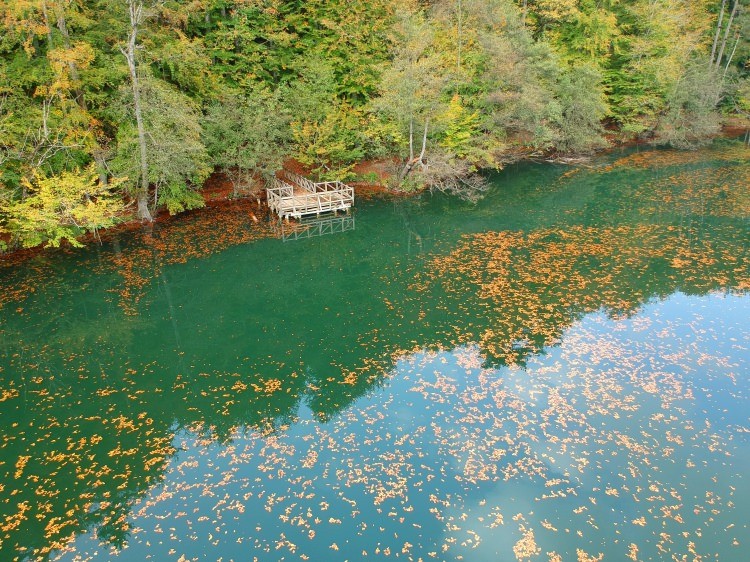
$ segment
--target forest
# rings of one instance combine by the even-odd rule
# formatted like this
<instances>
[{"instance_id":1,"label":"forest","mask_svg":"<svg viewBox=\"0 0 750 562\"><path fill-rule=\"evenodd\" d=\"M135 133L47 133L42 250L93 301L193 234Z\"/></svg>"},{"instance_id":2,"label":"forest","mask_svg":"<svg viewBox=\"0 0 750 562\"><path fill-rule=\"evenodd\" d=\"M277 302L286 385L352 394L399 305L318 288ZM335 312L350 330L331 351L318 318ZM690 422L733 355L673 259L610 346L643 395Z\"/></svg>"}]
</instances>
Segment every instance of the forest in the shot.
<instances>
[{"instance_id":1,"label":"forest","mask_svg":"<svg viewBox=\"0 0 750 562\"><path fill-rule=\"evenodd\" d=\"M410 191L425 186L466 195L482 188L479 172L532 156L584 154L618 143L636 140L688 149L718 133L726 120L750 118L750 9L744 0L37 0L4 0L0 5L0 253L23 247L77 245L81 236L127 221L152 222L158 213L175 214L205 205L201 190L210 174L221 171L230 181L235 198L258 191L283 162L293 158L318 178L357 180L353 165L367 159L390 163L389 188Z\"/></svg>"}]
</instances>

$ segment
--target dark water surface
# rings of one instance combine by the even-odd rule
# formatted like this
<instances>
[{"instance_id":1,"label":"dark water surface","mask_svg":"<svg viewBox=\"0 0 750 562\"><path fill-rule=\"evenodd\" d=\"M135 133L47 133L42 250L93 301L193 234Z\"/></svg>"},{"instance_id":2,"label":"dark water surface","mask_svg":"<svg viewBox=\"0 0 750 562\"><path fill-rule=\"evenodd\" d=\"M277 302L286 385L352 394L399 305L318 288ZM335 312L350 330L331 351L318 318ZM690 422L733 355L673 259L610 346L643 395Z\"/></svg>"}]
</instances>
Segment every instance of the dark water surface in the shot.
<instances>
[{"instance_id":1,"label":"dark water surface","mask_svg":"<svg viewBox=\"0 0 750 562\"><path fill-rule=\"evenodd\" d=\"M371 559L499 561L745 560L750 545L750 153L738 143L725 141L701 152L633 152L610 155L579 168L529 164L512 167L493 177L493 191L477 205L429 194L399 201L359 201L353 217L280 236L264 222L257 226L241 206L183 217L161 232L116 237L82 251L53 252L0 269L0 560L354 560Z\"/></svg>"}]
</instances>

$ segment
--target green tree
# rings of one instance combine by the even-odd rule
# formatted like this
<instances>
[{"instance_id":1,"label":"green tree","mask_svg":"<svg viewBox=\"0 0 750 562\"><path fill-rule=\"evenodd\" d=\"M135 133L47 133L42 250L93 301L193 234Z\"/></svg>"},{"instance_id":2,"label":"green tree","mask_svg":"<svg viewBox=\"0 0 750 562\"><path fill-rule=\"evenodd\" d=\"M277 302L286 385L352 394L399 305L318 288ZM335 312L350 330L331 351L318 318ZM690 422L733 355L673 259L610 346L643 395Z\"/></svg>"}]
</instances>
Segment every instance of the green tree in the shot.
<instances>
[{"instance_id":1,"label":"green tree","mask_svg":"<svg viewBox=\"0 0 750 562\"><path fill-rule=\"evenodd\" d=\"M119 111L122 120L117 131L116 144L110 164L114 173L128 178L124 185L129 193L134 194L140 207L144 184L153 187L150 204L146 201L148 215L139 214L140 218L151 217L159 205L165 205L170 215L203 206L204 202L198 191L210 173L209 156L202 141L201 114L197 106L188 97L160 79L143 74L139 79L139 91L141 102L141 127L135 122L129 110L133 103L133 93L131 88L123 88ZM147 175L143 178L143 152L146 151Z\"/></svg>"},{"instance_id":2,"label":"green tree","mask_svg":"<svg viewBox=\"0 0 750 562\"><path fill-rule=\"evenodd\" d=\"M435 124L436 116L447 109L447 104L442 95L443 88L447 82L448 76L440 58L433 50L434 44L434 30L421 11L400 13L399 30L401 41L395 50L393 62L383 73L378 99L373 102L373 109L386 118L399 124L407 146L401 146L402 151L408 150L408 156L399 175L399 180L403 181L414 169L424 167L431 124ZM417 144L421 137L421 145Z\"/></svg>"},{"instance_id":3,"label":"green tree","mask_svg":"<svg viewBox=\"0 0 750 562\"><path fill-rule=\"evenodd\" d=\"M559 133L555 146L559 151L586 152L607 145L602 136L603 132L602 121L608 110L602 86L602 77L597 68L591 65L572 67L561 74L556 89L556 101L560 111L555 120Z\"/></svg>"},{"instance_id":4,"label":"green tree","mask_svg":"<svg viewBox=\"0 0 750 562\"><path fill-rule=\"evenodd\" d=\"M349 180L355 162L364 156L364 140L361 132L365 123L364 112L345 101L334 100L320 120L295 120L291 123L293 135L297 142L296 156L300 162L311 167L313 172L322 179L331 180Z\"/></svg>"},{"instance_id":5,"label":"green tree","mask_svg":"<svg viewBox=\"0 0 750 562\"><path fill-rule=\"evenodd\" d=\"M475 151L476 139L479 135L479 127L480 117L478 112L468 110L457 93L452 98L441 119L445 123L444 132L440 144L450 153L460 158L471 158Z\"/></svg>"},{"instance_id":6,"label":"green tree","mask_svg":"<svg viewBox=\"0 0 750 562\"><path fill-rule=\"evenodd\" d=\"M387 59L392 28L392 13L395 3L391 0L319 0L305 1L271 0L264 2L236 0L215 5L209 18L211 22L206 38L207 46L220 72L235 85L243 87L254 81L260 81L271 87L295 81L307 59L311 58L325 59L333 70L336 96L347 100L354 105L362 105L376 90L381 66Z\"/></svg>"},{"instance_id":7,"label":"green tree","mask_svg":"<svg viewBox=\"0 0 750 562\"><path fill-rule=\"evenodd\" d=\"M476 32L476 63L471 72L471 80L479 94L485 130L491 131L495 145L519 145L536 149L547 149L553 146L557 138L554 121L560 114L559 106L554 99L557 82L561 69L560 62L545 39L534 41L528 28L524 25L522 15L512 3L499 0L485 0L469 12L465 27L473 22ZM486 10L479 8L484 3ZM484 11L488 17L481 17Z\"/></svg>"},{"instance_id":8,"label":"green tree","mask_svg":"<svg viewBox=\"0 0 750 562\"><path fill-rule=\"evenodd\" d=\"M361 109L338 96L336 74L331 64L318 56L312 56L299 63L299 76L285 87L282 92L284 105L291 118L290 126L295 150L295 156L303 163L312 167L314 172L323 177L334 179L345 179L353 163L364 155L363 147L364 141L361 133L364 123L364 117Z\"/></svg>"},{"instance_id":9,"label":"green tree","mask_svg":"<svg viewBox=\"0 0 750 562\"><path fill-rule=\"evenodd\" d=\"M631 4L622 4L619 9L620 28L625 31L607 70L607 87L610 92L610 106L614 117L626 132L638 133L651 130L656 126L659 116L666 109L667 99L684 76L691 61L705 52L707 35L711 27L711 17L703 1L677 3L669 2L650 2L640 0Z\"/></svg>"},{"instance_id":10,"label":"green tree","mask_svg":"<svg viewBox=\"0 0 750 562\"><path fill-rule=\"evenodd\" d=\"M127 5L129 20L129 26L125 45L119 48L127 62L131 85L132 103L136 126L138 151L138 176L139 180L137 184L131 183L137 204L138 216L141 220L152 221L152 215L148 207L149 185L149 173L148 150L141 98L141 79L139 75L138 62L136 56L138 34L146 16L146 7L142 0L127 0ZM131 166L129 172L132 174L134 170Z\"/></svg>"},{"instance_id":11,"label":"green tree","mask_svg":"<svg viewBox=\"0 0 750 562\"><path fill-rule=\"evenodd\" d=\"M92 26L79 3L71 0L36 0L27 2L9 2L0 9L0 22L6 32L0 44L0 110L4 132L1 144L3 156L0 165L0 180L5 186L0 194L7 203L23 202L28 195L28 188L39 175L47 177L85 167L92 159L99 164L99 180L106 187L107 177L103 164L103 150L99 141L102 134L101 122L95 118L88 97L95 85L91 78L96 74L95 62L99 53L83 32ZM71 32L71 20L76 34Z\"/></svg>"},{"instance_id":12,"label":"green tree","mask_svg":"<svg viewBox=\"0 0 750 562\"><path fill-rule=\"evenodd\" d=\"M246 95L229 94L210 105L203 122L203 137L213 164L225 172L232 182L234 196L238 196L242 190L252 189L254 178L269 177L282 166L284 157L288 154L290 137L289 118L282 108L278 94L261 87L257 87Z\"/></svg>"},{"instance_id":13,"label":"green tree","mask_svg":"<svg viewBox=\"0 0 750 562\"><path fill-rule=\"evenodd\" d=\"M674 84L673 89L667 97L665 110L660 114L655 131L655 142L663 144L668 144L677 148L689 148L706 143L710 137L718 132L720 125L720 114L715 110L723 88L722 82L716 69L706 69L705 62L700 59L687 68L685 74Z\"/></svg>"}]
</instances>

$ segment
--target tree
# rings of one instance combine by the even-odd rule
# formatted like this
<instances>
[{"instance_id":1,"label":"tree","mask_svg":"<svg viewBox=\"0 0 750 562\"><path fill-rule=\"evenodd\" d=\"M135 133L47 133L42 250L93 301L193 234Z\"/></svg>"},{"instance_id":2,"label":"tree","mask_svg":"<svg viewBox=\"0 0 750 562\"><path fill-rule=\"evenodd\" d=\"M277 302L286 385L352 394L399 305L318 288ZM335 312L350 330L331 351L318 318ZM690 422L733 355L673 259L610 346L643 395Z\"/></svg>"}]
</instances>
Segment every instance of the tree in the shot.
<instances>
[{"instance_id":1,"label":"tree","mask_svg":"<svg viewBox=\"0 0 750 562\"><path fill-rule=\"evenodd\" d=\"M347 177L354 162L364 155L363 147L364 141L361 132L364 122L363 113L361 109L337 95L337 82L335 72L331 64L318 56L310 56L299 63L299 76L285 87L282 92L283 102L292 118L290 122L292 137L295 147L295 156L303 163L312 167L314 172L321 177L343 180Z\"/></svg>"},{"instance_id":2,"label":"tree","mask_svg":"<svg viewBox=\"0 0 750 562\"><path fill-rule=\"evenodd\" d=\"M750 119L750 78L744 78L738 85L736 95L734 96L735 102L735 110L746 119ZM750 128L748 128L745 135L745 144L750 148Z\"/></svg>"},{"instance_id":3,"label":"tree","mask_svg":"<svg viewBox=\"0 0 750 562\"><path fill-rule=\"evenodd\" d=\"M365 119L363 111L345 101L333 100L324 116L319 120L296 120L291 123L293 136L297 142L296 158L302 163L311 167L313 172L321 179L343 181L351 178L353 165L364 156L364 139L361 133Z\"/></svg>"},{"instance_id":4,"label":"tree","mask_svg":"<svg viewBox=\"0 0 750 562\"><path fill-rule=\"evenodd\" d=\"M392 0L326 0L261 2L241 0L222 3L224 11L217 5L212 11L210 30L206 35L206 44L220 73L234 85L243 87L258 81L271 88L296 80L309 58L326 60L333 71L336 97L357 106L362 106L377 88L380 67L387 59L392 32L392 12L396 3Z\"/></svg>"},{"instance_id":5,"label":"tree","mask_svg":"<svg viewBox=\"0 0 750 562\"><path fill-rule=\"evenodd\" d=\"M602 136L603 130L601 123L608 110L602 86L602 75L594 65L585 65L568 69L561 74L556 87L556 101L560 111L555 120L560 136L555 143L556 150L574 152L586 152L596 148L602 148L606 144Z\"/></svg>"},{"instance_id":6,"label":"tree","mask_svg":"<svg viewBox=\"0 0 750 562\"><path fill-rule=\"evenodd\" d=\"M147 148L146 131L143 119L143 113L141 101L141 89L136 56L136 52L138 33L145 17L143 0L127 0L129 23L129 30L125 47L119 47L127 62L131 83L133 110L136 123L139 154L139 176L140 180L135 190L138 216L142 220L151 222L153 219L148 206L149 174L148 152Z\"/></svg>"},{"instance_id":7,"label":"tree","mask_svg":"<svg viewBox=\"0 0 750 562\"><path fill-rule=\"evenodd\" d=\"M30 179L24 178L26 197L19 201L0 200L0 214L6 222L6 230L25 247L33 247L45 242L47 246L59 246L64 239L74 246L81 246L77 239L83 234L112 226L121 218L124 208L121 200L114 191L120 179L104 186L99 180L97 168L93 164L82 170L65 171L57 175L44 176L36 169Z\"/></svg>"},{"instance_id":8,"label":"tree","mask_svg":"<svg viewBox=\"0 0 750 562\"><path fill-rule=\"evenodd\" d=\"M444 113L440 118L445 125L443 134L440 143L442 147L459 158L476 160L477 154L477 138L480 134L479 128L480 120L479 112L468 109L459 95L455 93Z\"/></svg>"},{"instance_id":9,"label":"tree","mask_svg":"<svg viewBox=\"0 0 750 562\"><path fill-rule=\"evenodd\" d=\"M677 81L666 101L666 108L659 117L655 133L655 143L668 144L677 148L690 148L706 143L710 137L720 129L720 114L715 110L723 88L722 80L718 79L716 69L707 72L703 60L697 60L690 65L681 79Z\"/></svg>"},{"instance_id":10,"label":"tree","mask_svg":"<svg viewBox=\"0 0 750 562\"><path fill-rule=\"evenodd\" d=\"M253 176L269 177L281 167L284 158L289 150L288 144L290 140L289 117L282 109L278 94L261 87L257 87L247 95L229 94L213 103L209 108L203 122L203 137L212 163L226 173L233 185L233 196L238 196L240 192L252 186Z\"/></svg>"},{"instance_id":11,"label":"tree","mask_svg":"<svg viewBox=\"0 0 750 562\"><path fill-rule=\"evenodd\" d=\"M400 19L400 31L402 39L394 54L394 59L390 67L383 72L379 97L373 104L375 111L398 123L408 144L408 156L399 175L399 180L403 181L415 168L424 167L431 122L441 110L445 110L447 104L441 98L442 89L448 79L439 57L432 51L434 36L434 31L421 12L410 13L404 12ZM421 147L417 153L415 149L415 133L421 138Z\"/></svg>"},{"instance_id":12,"label":"tree","mask_svg":"<svg viewBox=\"0 0 750 562\"><path fill-rule=\"evenodd\" d=\"M684 77L688 64L705 52L707 36L711 27L711 18L702 2L649 2L645 0L639 0L629 5L619 4L619 26L623 33L606 72L612 114L627 133L639 133L651 131L656 125L660 115L665 110L667 100L680 80Z\"/></svg>"},{"instance_id":13,"label":"tree","mask_svg":"<svg viewBox=\"0 0 750 562\"><path fill-rule=\"evenodd\" d=\"M90 25L77 2L70 0L36 0L28 2L14 2L4 5L0 14L7 33L0 45L0 87L3 110L8 109L3 119L7 135L3 135L4 164L0 169L0 176L5 181L5 200L22 201L27 195L27 187L37 174L51 176L86 166L93 159L99 163L100 181L106 185L107 176L103 166L102 151L98 139L101 134L101 123L91 113L86 91L92 71L91 67L98 54L93 45L83 37L74 37L68 24L68 11L77 14L75 20L82 27Z\"/></svg>"},{"instance_id":14,"label":"tree","mask_svg":"<svg viewBox=\"0 0 750 562\"><path fill-rule=\"evenodd\" d=\"M731 10L726 21L724 18L727 5L727 0L722 0L722 4L716 26L709 63L710 67L719 71L721 68L728 42L732 37L734 40L734 46L728 54L725 69L728 69L731 63L742 35L735 23L735 19L741 11L742 8L739 0L733 0Z\"/></svg>"},{"instance_id":15,"label":"tree","mask_svg":"<svg viewBox=\"0 0 750 562\"><path fill-rule=\"evenodd\" d=\"M514 145L538 149L552 148L558 136L554 123L560 114L559 105L554 98L561 67L560 61L545 39L534 41L529 30L524 24L517 8L510 3L500 0L485 0L473 6L473 10L467 10L467 24L474 22L476 41L475 67L472 71L472 85L479 92L480 106L483 116L483 128L491 134L491 152L499 152ZM487 17L481 17L483 4Z\"/></svg>"},{"instance_id":16,"label":"tree","mask_svg":"<svg viewBox=\"0 0 750 562\"><path fill-rule=\"evenodd\" d=\"M72 0L63 0L52 5L52 9L62 41L62 46L58 48L53 48L52 32L48 30L48 36L49 48L48 57L57 75L61 77L61 81L67 82L67 90L72 93L80 114L80 128L85 130L85 148L97 164L100 181L106 185L108 177L104 156L105 151L97 139L102 136L101 128L90 113L88 101L85 93L82 72L86 71L96 56L96 51L91 43L84 41L73 42L67 21L66 9L72 6ZM42 0L42 5L46 22L48 18L46 0ZM48 20L47 25L52 25Z\"/></svg>"},{"instance_id":17,"label":"tree","mask_svg":"<svg viewBox=\"0 0 750 562\"><path fill-rule=\"evenodd\" d=\"M143 185L152 186L151 209L155 211L159 205L166 205L170 215L203 206L204 201L197 191L210 173L209 157L201 138L201 115L195 103L179 91L162 80L143 74L139 80L139 95L141 102L141 116L140 125L130 117L130 110L133 106L133 92L131 88L123 89L118 111L122 119L117 133L115 150L110 164L114 173L129 178L123 185L137 197L138 205L145 204L148 215L138 214L143 220L153 216L147 200L142 204ZM145 180L142 175L144 158L148 163Z\"/></svg>"},{"instance_id":18,"label":"tree","mask_svg":"<svg viewBox=\"0 0 750 562\"><path fill-rule=\"evenodd\" d=\"M734 2L728 16L725 18L725 11L728 5L726 0L722 3L716 24L711 53L708 63L708 73L713 75L716 82L722 83L722 88L718 93L717 103L723 110L737 112L743 115L747 115L747 111L743 109L743 84L747 81L750 74L750 10L738 0Z\"/></svg>"}]
</instances>

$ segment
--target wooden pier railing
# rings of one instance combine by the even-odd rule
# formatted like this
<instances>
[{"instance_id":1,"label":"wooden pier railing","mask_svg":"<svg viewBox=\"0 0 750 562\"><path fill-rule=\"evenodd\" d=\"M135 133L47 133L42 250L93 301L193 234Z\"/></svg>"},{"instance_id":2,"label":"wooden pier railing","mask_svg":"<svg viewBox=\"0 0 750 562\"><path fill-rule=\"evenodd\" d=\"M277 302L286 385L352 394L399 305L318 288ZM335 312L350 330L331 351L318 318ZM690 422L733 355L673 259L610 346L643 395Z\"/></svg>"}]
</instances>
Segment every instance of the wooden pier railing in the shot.
<instances>
[{"instance_id":1,"label":"wooden pier railing","mask_svg":"<svg viewBox=\"0 0 750 562\"><path fill-rule=\"evenodd\" d=\"M330 182L314 182L297 174L284 170L280 177L275 177L271 179L266 190L268 206L282 218L299 218L309 215L315 215L342 210L349 210L354 203L354 191L352 187L338 181Z\"/></svg>"},{"instance_id":2,"label":"wooden pier railing","mask_svg":"<svg viewBox=\"0 0 750 562\"><path fill-rule=\"evenodd\" d=\"M307 178L293 172L286 170L282 170L281 174L282 178L288 179L292 183L297 185L310 192L314 193L317 191L316 184Z\"/></svg>"}]
</instances>

